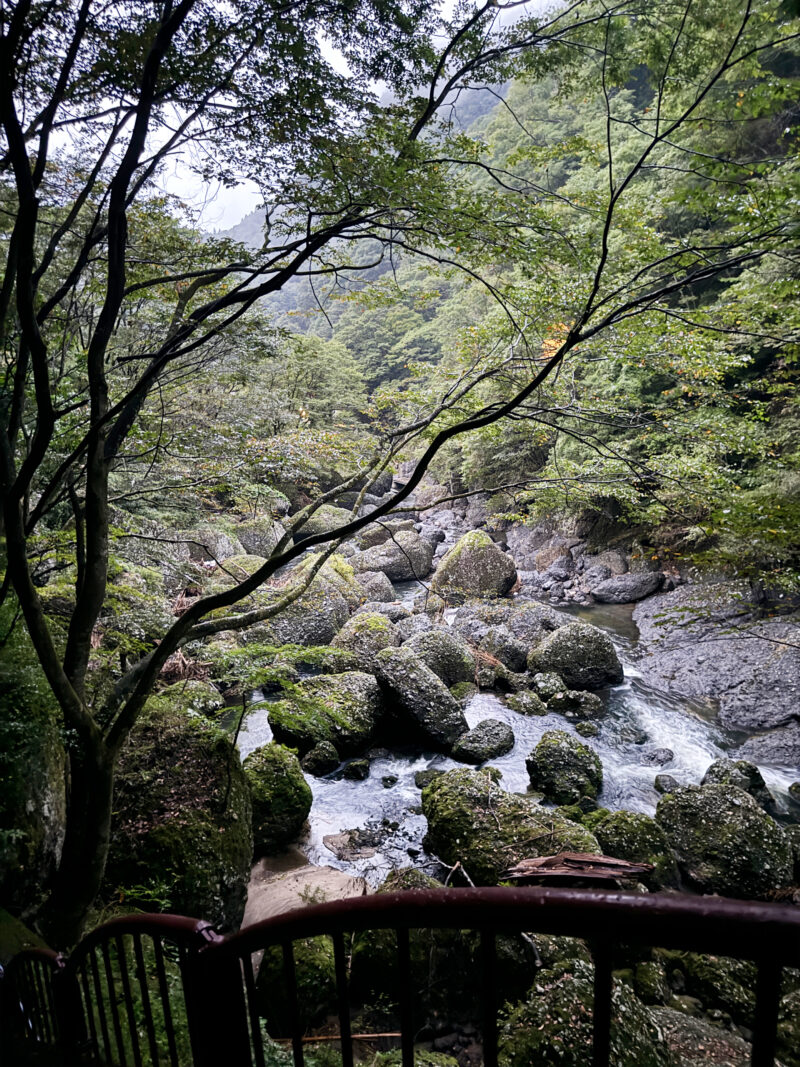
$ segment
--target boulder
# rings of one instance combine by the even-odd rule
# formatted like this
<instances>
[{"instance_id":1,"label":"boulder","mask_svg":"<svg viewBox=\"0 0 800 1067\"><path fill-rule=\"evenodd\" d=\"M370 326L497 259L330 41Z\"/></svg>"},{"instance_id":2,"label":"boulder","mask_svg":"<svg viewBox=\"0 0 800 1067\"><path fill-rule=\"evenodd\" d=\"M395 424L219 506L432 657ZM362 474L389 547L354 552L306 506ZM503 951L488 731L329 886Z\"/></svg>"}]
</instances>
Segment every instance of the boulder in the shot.
<instances>
[{"instance_id":1,"label":"boulder","mask_svg":"<svg viewBox=\"0 0 800 1067\"><path fill-rule=\"evenodd\" d=\"M590 1063L593 1040L592 1009L594 998L594 968L583 960L575 960L556 969L539 972L527 999L510 1010L499 1029L499 1064L503 1067L585 1067ZM612 1016L609 1063L617 1067L676 1067L677 1063L665 1045L662 1033L650 1009L641 1003L625 983L614 980L611 995Z\"/></svg>"},{"instance_id":2,"label":"boulder","mask_svg":"<svg viewBox=\"0 0 800 1067\"><path fill-rule=\"evenodd\" d=\"M389 602L366 602L357 610L356 614L371 613L384 615L390 622L395 624L410 617L411 613L408 609L401 601L394 600Z\"/></svg>"},{"instance_id":3,"label":"boulder","mask_svg":"<svg viewBox=\"0 0 800 1067\"><path fill-rule=\"evenodd\" d=\"M751 738L742 745L736 754L740 757L758 764L777 765L793 768L800 766L800 723L794 722L788 725Z\"/></svg>"},{"instance_id":4,"label":"boulder","mask_svg":"<svg viewBox=\"0 0 800 1067\"><path fill-rule=\"evenodd\" d=\"M145 908L205 917L215 923L235 928L242 919L253 853L252 815L250 789L237 752L227 735L201 717L190 718L181 710L171 710L149 703L121 751L115 779L114 812L109 853L104 880L104 895Z\"/></svg>"},{"instance_id":5,"label":"boulder","mask_svg":"<svg viewBox=\"0 0 800 1067\"><path fill-rule=\"evenodd\" d=\"M334 745L327 741L321 741L308 751L301 761L301 767L307 773L317 777L321 777L331 773L337 769L341 762L339 755Z\"/></svg>"},{"instance_id":6,"label":"boulder","mask_svg":"<svg viewBox=\"0 0 800 1067\"><path fill-rule=\"evenodd\" d=\"M327 504L322 504L306 519L300 527L292 532L294 543L299 544L316 535L329 533L336 529L349 523L353 517L350 511Z\"/></svg>"},{"instance_id":7,"label":"boulder","mask_svg":"<svg viewBox=\"0 0 800 1067\"><path fill-rule=\"evenodd\" d=\"M673 750L666 747L655 747L644 750L641 754L641 763L647 766L664 766L673 760L675 754Z\"/></svg>"},{"instance_id":8,"label":"boulder","mask_svg":"<svg viewBox=\"0 0 800 1067\"><path fill-rule=\"evenodd\" d=\"M348 762L345 766L342 772L342 777L348 780L355 781L362 781L368 779L370 772L370 764L368 759L355 759Z\"/></svg>"},{"instance_id":9,"label":"boulder","mask_svg":"<svg viewBox=\"0 0 800 1067\"><path fill-rule=\"evenodd\" d=\"M263 515L240 522L235 528L236 537L246 553L268 558L285 533L284 526L269 515Z\"/></svg>"},{"instance_id":10,"label":"boulder","mask_svg":"<svg viewBox=\"0 0 800 1067\"><path fill-rule=\"evenodd\" d=\"M568 688L560 676L552 672L536 672L531 679L531 689L546 703L554 696L559 693L566 691Z\"/></svg>"},{"instance_id":11,"label":"boulder","mask_svg":"<svg viewBox=\"0 0 800 1067\"><path fill-rule=\"evenodd\" d=\"M623 670L613 644L607 635L594 626L579 622L575 622L561 627L550 634L529 654L528 667L531 672L553 672L560 676L569 689L596 689L611 684L617 684L623 680Z\"/></svg>"},{"instance_id":12,"label":"boulder","mask_svg":"<svg viewBox=\"0 0 800 1067\"><path fill-rule=\"evenodd\" d=\"M510 619L513 610L509 604L501 602L470 601L458 607L450 622L452 630L459 633L467 640L476 645L480 644L481 640L495 629L505 625Z\"/></svg>"},{"instance_id":13,"label":"boulder","mask_svg":"<svg viewBox=\"0 0 800 1067\"><path fill-rule=\"evenodd\" d=\"M525 858L548 855L563 850L598 853L599 846L593 834L551 810L545 809L528 798L506 792L497 785L490 772L456 769L438 776L425 787L422 794L422 810L429 824L424 847L450 866L460 861L475 884L494 885L501 881L507 870Z\"/></svg>"},{"instance_id":14,"label":"boulder","mask_svg":"<svg viewBox=\"0 0 800 1067\"><path fill-rule=\"evenodd\" d=\"M736 1033L725 1030L719 1026L702 1018L692 1017L684 1012L665 1007L652 1007L650 1011L663 1035L664 1042L678 1064L682 1067L749 1067L751 1060L751 1045Z\"/></svg>"},{"instance_id":15,"label":"boulder","mask_svg":"<svg viewBox=\"0 0 800 1067\"><path fill-rule=\"evenodd\" d=\"M653 572L630 573L611 577L592 586L591 591L592 597L600 603L621 604L636 602L657 592L661 587L663 580L663 574L657 571Z\"/></svg>"},{"instance_id":16,"label":"boulder","mask_svg":"<svg viewBox=\"0 0 800 1067\"><path fill-rule=\"evenodd\" d=\"M382 544L366 549L350 558L355 572L380 571L391 581L396 582L425 578L430 571L433 558L433 545L428 541L422 539L412 528L399 531L392 539Z\"/></svg>"},{"instance_id":17,"label":"boulder","mask_svg":"<svg viewBox=\"0 0 800 1067\"><path fill-rule=\"evenodd\" d=\"M548 710L555 711L571 719L589 719L601 717L605 711L605 705L597 694L585 691L564 689L551 695L547 701Z\"/></svg>"},{"instance_id":18,"label":"boulder","mask_svg":"<svg viewBox=\"0 0 800 1067\"><path fill-rule=\"evenodd\" d=\"M654 864L654 871L640 879L650 888L678 887L679 878L677 865L664 830L653 818L637 812L617 811L607 815L592 828L605 855L634 862Z\"/></svg>"},{"instance_id":19,"label":"boulder","mask_svg":"<svg viewBox=\"0 0 800 1067\"><path fill-rule=\"evenodd\" d=\"M564 730L545 731L536 747L525 761L532 789L543 792L547 799L562 805L577 804L585 798L596 800L602 786L603 774L600 759L592 749Z\"/></svg>"},{"instance_id":20,"label":"boulder","mask_svg":"<svg viewBox=\"0 0 800 1067\"><path fill-rule=\"evenodd\" d=\"M483 720L457 740L452 749L451 754L453 758L461 762L476 764L484 763L489 759L504 755L513 748L515 741L512 729L505 723L491 718Z\"/></svg>"},{"instance_id":21,"label":"boulder","mask_svg":"<svg viewBox=\"0 0 800 1067\"><path fill-rule=\"evenodd\" d=\"M378 521L364 529L357 537L358 549L363 550L384 544L402 531L415 530L415 523L413 519L395 520Z\"/></svg>"},{"instance_id":22,"label":"boulder","mask_svg":"<svg viewBox=\"0 0 800 1067\"><path fill-rule=\"evenodd\" d=\"M513 710L524 715L543 716L548 713L548 708L537 694L529 691L524 691L510 695L507 699L507 705Z\"/></svg>"},{"instance_id":23,"label":"boulder","mask_svg":"<svg viewBox=\"0 0 800 1067\"><path fill-rule=\"evenodd\" d=\"M498 548L487 534L481 531L473 531L464 535L443 558L431 582L433 591L444 596L471 596L492 597L503 596L510 592L517 580L517 573L512 557Z\"/></svg>"},{"instance_id":24,"label":"boulder","mask_svg":"<svg viewBox=\"0 0 800 1067\"><path fill-rule=\"evenodd\" d=\"M334 647L345 649L355 655L361 669L369 671L374 657L381 649L399 645L400 641L393 625L384 614L363 612L355 615L347 621L332 642Z\"/></svg>"},{"instance_id":25,"label":"boulder","mask_svg":"<svg viewBox=\"0 0 800 1067\"><path fill-rule=\"evenodd\" d=\"M312 792L305 779L298 760L294 754L279 744L270 743L251 752L242 764L250 786L252 802L254 847L256 857L277 852L297 836L305 823L312 804Z\"/></svg>"},{"instance_id":26,"label":"boulder","mask_svg":"<svg viewBox=\"0 0 800 1067\"><path fill-rule=\"evenodd\" d=\"M437 627L417 634L408 640L404 647L413 651L448 687L461 682L474 681L476 666L475 659L464 641L444 627Z\"/></svg>"},{"instance_id":27,"label":"boulder","mask_svg":"<svg viewBox=\"0 0 800 1067\"><path fill-rule=\"evenodd\" d=\"M396 630L402 644L418 634L430 631L434 628L434 623L430 616L424 613L417 613L403 619L398 622Z\"/></svg>"},{"instance_id":28,"label":"boulder","mask_svg":"<svg viewBox=\"0 0 800 1067\"><path fill-rule=\"evenodd\" d=\"M516 638L524 643L530 648L535 647L549 634L563 626L569 621L568 617L552 608L541 604L523 604L519 605L515 603L511 608L506 623L507 627Z\"/></svg>"},{"instance_id":29,"label":"boulder","mask_svg":"<svg viewBox=\"0 0 800 1067\"><path fill-rule=\"evenodd\" d=\"M370 743L376 725L384 709L378 684L372 675L360 672L346 672L338 675L322 675L306 679L289 690L286 698L270 705L268 719L276 740L304 754L323 741L330 742L342 756L361 753Z\"/></svg>"},{"instance_id":30,"label":"boulder","mask_svg":"<svg viewBox=\"0 0 800 1067\"><path fill-rule=\"evenodd\" d=\"M188 543L189 558L196 561L213 560L221 563L241 555L244 547L237 537L220 526L209 524L204 524L196 529L179 533L177 537L184 540Z\"/></svg>"},{"instance_id":31,"label":"boulder","mask_svg":"<svg viewBox=\"0 0 800 1067\"><path fill-rule=\"evenodd\" d=\"M396 599L394 589L390 581L382 571L365 571L355 574L356 581L361 585L368 601L387 602Z\"/></svg>"},{"instance_id":32,"label":"boulder","mask_svg":"<svg viewBox=\"0 0 800 1067\"><path fill-rule=\"evenodd\" d=\"M451 694L446 686L415 652L406 645L399 648L385 648L375 656L375 670L389 711L403 730L412 729L414 733L439 747L447 749L468 729L460 704Z\"/></svg>"},{"instance_id":33,"label":"boulder","mask_svg":"<svg viewBox=\"0 0 800 1067\"><path fill-rule=\"evenodd\" d=\"M774 890L787 887L792 881L792 859L790 842L781 828L762 810L751 796L735 786L723 785L689 786L663 796L659 802L656 817L666 834L683 874L699 891L747 899L763 899Z\"/></svg>"},{"instance_id":34,"label":"boulder","mask_svg":"<svg viewBox=\"0 0 800 1067\"><path fill-rule=\"evenodd\" d=\"M745 760L719 759L710 765L703 777L700 785L718 784L735 786L747 792L761 807L770 812L775 811L775 800L766 785L759 769L753 764Z\"/></svg>"},{"instance_id":35,"label":"boulder","mask_svg":"<svg viewBox=\"0 0 800 1067\"><path fill-rule=\"evenodd\" d=\"M510 629L505 626L500 626L491 630L482 637L479 646L480 652L498 660L507 668L514 672L520 672L525 670L527 660L528 646L514 636Z\"/></svg>"},{"instance_id":36,"label":"boulder","mask_svg":"<svg viewBox=\"0 0 800 1067\"><path fill-rule=\"evenodd\" d=\"M657 792L661 794L672 793L682 788L681 784L671 775L664 773L655 776L654 783L654 787Z\"/></svg>"}]
</instances>

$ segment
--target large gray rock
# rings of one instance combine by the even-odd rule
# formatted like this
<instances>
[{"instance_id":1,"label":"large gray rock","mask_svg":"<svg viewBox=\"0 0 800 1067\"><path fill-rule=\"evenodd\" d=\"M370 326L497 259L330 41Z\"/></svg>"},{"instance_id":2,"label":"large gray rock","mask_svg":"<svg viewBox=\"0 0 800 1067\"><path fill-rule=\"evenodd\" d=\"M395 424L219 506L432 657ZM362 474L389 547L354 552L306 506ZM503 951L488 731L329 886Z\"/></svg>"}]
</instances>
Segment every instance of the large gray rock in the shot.
<instances>
[{"instance_id":1,"label":"large gray rock","mask_svg":"<svg viewBox=\"0 0 800 1067\"><path fill-rule=\"evenodd\" d=\"M516 638L507 626L499 626L484 635L480 642L479 648L481 652L495 659L499 660L501 664L510 670L516 672L524 671L526 666L528 651L527 644Z\"/></svg>"},{"instance_id":2,"label":"large gray rock","mask_svg":"<svg viewBox=\"0 0 800 1067\"><path fill-rule=\"evenodd\" d=\"M459 738L453 747L451 753L454 759L467 763L480 764L510 752L515 742L513 731L507 724L495 719L485 719Z\"/></svg>"},{"instance_id":3,"label":"large gray rock","mask_svg":"<svg viewBox=\"0 0 800 1067\"><path fill-rule=\"evenodd\" d=\"M603 775L600 759L592 749L564 730L554 730L545 732L526 760L526 767L532 788L542 792L546 798L560 805L576 804L585 799L595 800L602 787Z\"/></svg>"},{"instance_id":4,"label":"large gray rock","mask_svg":"<svg viewBox=\"0 0 800 1067\"><path fill-rule=\"evenodd\" d=\"M611 577L592 586L591 591L593 598L600 603L621 604L638 601L658 591L663 581L663 575L659 572L642 572L644 573L627 574Z\"/></svg>"},{"instance_id":5,"label":"large gray rock","mask_svg":"<svg viewBox=\"0 0 800 1067\"><path fill-rule=\"evenodd\" d=\"M459 736L469 729L459 704L436 674L407 645L399 648L386 648L377 654L374 665L388 709L402 725L440 748L449 749Z\"/></svg>"},{"instance_id":6,"label":"large gray rock","mask_svg":"<svg viewBox=\"0 0 800 1067\"><path fill-rule=\"evenodd\" d=\"M684 696L719 699L719 720L724 727L754 733L794 724L800 699L800 625L796 617L754 618L749 588L743 583L721 583L708 586L686 586L645 600L635 608L634 619L639 627L641 656L637 666L648 683ZM763 745L763 756L756 756L759 745L741 754L755 762L784 763L794 749L791 738L777 737Z\"/></svg>"},{"instance_id":7,"label":"large gray rock","mask_svg":"<svg viewBox=\"0 0 800 1067\"><path fill-rule=\"evenodd\" d=\"M699 787L692 786L664 795L659 802L656 817L663 828L685 877L700 891L741 898L766 898L772 891L791 885L793 867L791 845L783 831L771 817L762 810L751 796L740 789L727 785L707 785Z\"/></svg>"},{"instance_id":8,"label":"large gray rock","mask_svg":"<svg viewBox=\"0 0 800 1067\"><path fill-rule=\"evenodd\" d=\"M410 649L449 687L461 682L474 681L476 666L475 659L466 643L457 635L444 628L433 628L421 632L413 636L405 643L405 647Z\"/></svg>"},{"instance_id":9,"label":"large gray rock","mask_svg":"<svg viewBox=\"0 0 800 1067\"><path fill-rule=\"evenodd\" d=\"M502 596L510 592L517 580L517 573L513 558L499 549L487 534L481 531L473 531L460 538L456 544L442 559L431 583L432 590L442 595L454 595L462 597L477 596Z\"/></svg>"},{"instance_id":10,"label":"large gray rock","mask_svg":"<svg viewBox=\"0 0 800 1067\"><path fill-rule=\"evenodd\" d=\"M292 689L287 697L270 705L268 719L274 735L279 742L304 754L324 741L330 742L341 756L358 754L367 748L383 711L383 703L378 683L371 674L359 672L347 672L336 675L321 675L306 679Z\"/></svg>"},{"instance_id":11,"label":"large gray rock","mask_svg":"<svg viewBox=\"0 0 800 1067\"><path fill-rule=\"evenodd\" d=\"M456 769L435 777L422 791L422 809L428 823L428 831L424 843L426 849L451 866L460 861L475 884L494 885L501 881L507 870L525 858L549 855L562 850L599 853L599 846L593 834L551 809L544 809L529 798L506 792L495 783L490 772Z\"/></svg>"},{"instance_id":12,"label":"large gray rock","mask_svg":"<svg viewBox=\"0 0 800 1067\"><path fill-rule=\"evenodd\" d=\"M391 539L382 544L367 549L351 557L350 561L356 573L368 571L380 571L393 582L425 578L430 571L433 558L433 547L429 541L423 539L412 529L403 529Z\"/></svg>"},{"instance_id":13,"label":"large gray rock","mask_svg":"<svg viewBox=\"0 0 800 1067\"><path fill-rule=\"evenodd\" d=\"M664 830L654 819L642 813L627 811L615 811L605 816L593 829L605 855L634 862L652 863L654 870L642 879L650 888L678 887L679 881L677 865Z\"/></svg>"},{"instance_id":14,"label":"large gray rock","mask_svg":"<svg viewBox=\"0 0 800 1067\"><path fill-rule=\"evenodd\" d=\"M553 631L529 654L528 667L532 672L552 672L558 674L570 689L595 689L611 684L617 684L623 680L623 670L611 639L596 627L584 623L574 622Z\"/></svg>"},{"instance_id":15,"label":"large gray rock","mask_svg":"<svg viewBox=\"0 0 800 1067\"><path fill-rule=\"evenodd\" d=\"M412 531L416 528L413 519L396 520L382 520L367 527L358 535L357 542L359 549L363 550L384 544L401 531Z\"/></svg>"},{"instance_id":16,"label":"large gray rock","mask_svg":"<svg viewBox=\"0 0 800 1067\"><path fill-rule=\"evenodd\" d=\"M795 769L800 767L800 723L795 722L786 726L752 738L743 744L736 755L759 764L777 765Z\"/></svg>"},{"instance_id":17,"label":"large gray rock","mask_svg":"<svg viewBox=\"0 0 800 1067\"><path fill-rule=\"evenodd\" d=\"M365 571L355 573L355 579L363 588L368 601L383 602L389 602L395 600L395 592L391 582L382 571Z\"/></svg>"}]
</instances>

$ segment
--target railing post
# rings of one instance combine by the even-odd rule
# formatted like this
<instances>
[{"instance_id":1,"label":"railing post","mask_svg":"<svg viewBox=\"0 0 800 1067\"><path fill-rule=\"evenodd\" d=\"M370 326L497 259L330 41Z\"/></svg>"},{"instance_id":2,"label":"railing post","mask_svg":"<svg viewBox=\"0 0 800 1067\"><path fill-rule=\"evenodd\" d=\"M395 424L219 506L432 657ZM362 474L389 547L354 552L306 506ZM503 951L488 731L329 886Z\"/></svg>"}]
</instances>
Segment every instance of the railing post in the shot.
<instances>
[{"instance_id":1,"label":"railing post","mask_svg":"<svg viewBox=\"0 0 800 1067\"><path fill-rule=\"evenodd\" d=\"M213 942L201 950L188 953L182 965L182 971L188 1027L194 1067L251 1067L252 1059L248 1020L240 961L238 957L222 952Z\"/></svg>"},{"instance_id":2,"label":"railing post","mask_svg":"<svg viewBox=\"0 0 800 1067\"><path fill-rule=\"evenodd\" d=\"M67 1062L71 1062L86 1051L87 1041L83 1007L77 977L73 970L67 966L62 966L52 975L51 986L53 998L59 1048Z\"/></svg>"}]
</instances>

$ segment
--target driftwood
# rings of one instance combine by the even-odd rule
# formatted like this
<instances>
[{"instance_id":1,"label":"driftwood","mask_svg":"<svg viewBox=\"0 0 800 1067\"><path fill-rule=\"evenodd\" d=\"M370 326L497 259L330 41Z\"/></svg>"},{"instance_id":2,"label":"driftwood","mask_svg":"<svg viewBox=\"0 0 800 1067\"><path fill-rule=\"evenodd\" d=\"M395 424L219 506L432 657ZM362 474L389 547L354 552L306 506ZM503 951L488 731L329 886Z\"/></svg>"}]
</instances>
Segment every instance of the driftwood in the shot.
<instances>
[{"instance_id":1,"label":"driftwood","mask_svg":"<svg viewBox=\"0 0 800 1067\"><path fill-rule=\"evenodd\" d=\"M634 879L653 871L654 865L645 862L638 863L606 856L584 853L562 852L554 855L522 860L505 874L504 878L529 882L570 884L574 882L604 882Z\"/></svg>"}]
</instances>

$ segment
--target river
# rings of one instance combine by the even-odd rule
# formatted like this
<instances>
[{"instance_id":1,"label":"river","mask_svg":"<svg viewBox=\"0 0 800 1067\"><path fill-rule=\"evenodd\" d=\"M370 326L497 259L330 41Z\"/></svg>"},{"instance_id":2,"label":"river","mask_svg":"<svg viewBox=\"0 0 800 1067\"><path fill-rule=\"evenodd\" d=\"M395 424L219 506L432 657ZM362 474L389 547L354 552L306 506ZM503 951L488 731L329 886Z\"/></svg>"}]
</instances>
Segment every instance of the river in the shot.
<instances>
[{"instance_id":1,"label":"river","mask_svg":"<svg viewBox=\"0 0 800 1067\"><path fill-rule=\"evenodd\" d=\"M674 697L644 684L636 665L638 631L632 619L632 605L562 609L565 613L596 625L612 637L624 669L624 682L600 693L606 704L606 714L598 721L599 733L588 741L602 761L605 782L597 803L613 810L625 809L652 814L659 799L653 781L658 772L669 773L682 784L699 783L710 763L736 749L743 736L721 729L715 721L715 704ZM371 760L369 778L354 782L340 777L307 778L314 794L309 820L310 832L300 845L312 864L331 866L364 875L372 885L380 883L391 868L413 865L437 874L437 863L425 854L421 845L427 824L420 810L420 791L413 778L419 770L464 767L443 754L416 750L380 750ZM502 694L480 691L464 710L470 728L487 717L501 720L511 726L517 742L509 753L490 762L502 772L501 787L524 794L529 783L524 761L546 730L560 729L575 733L573 724L562 715L526 716L509 709ZM323 837L356 828L366 828L375 839L375 854L352 860L339 860L324 844ZM264 705L247 716L238 740L242 758L273 738ZM765 780L782 807L786 805L787 789L797 774L781 768L761 767ZM418 590L414 582L396 586L397 597L410 605ZM657 749L670 749L674 755L663 767L647 761Z\"/></svg>"}]
</instances>

